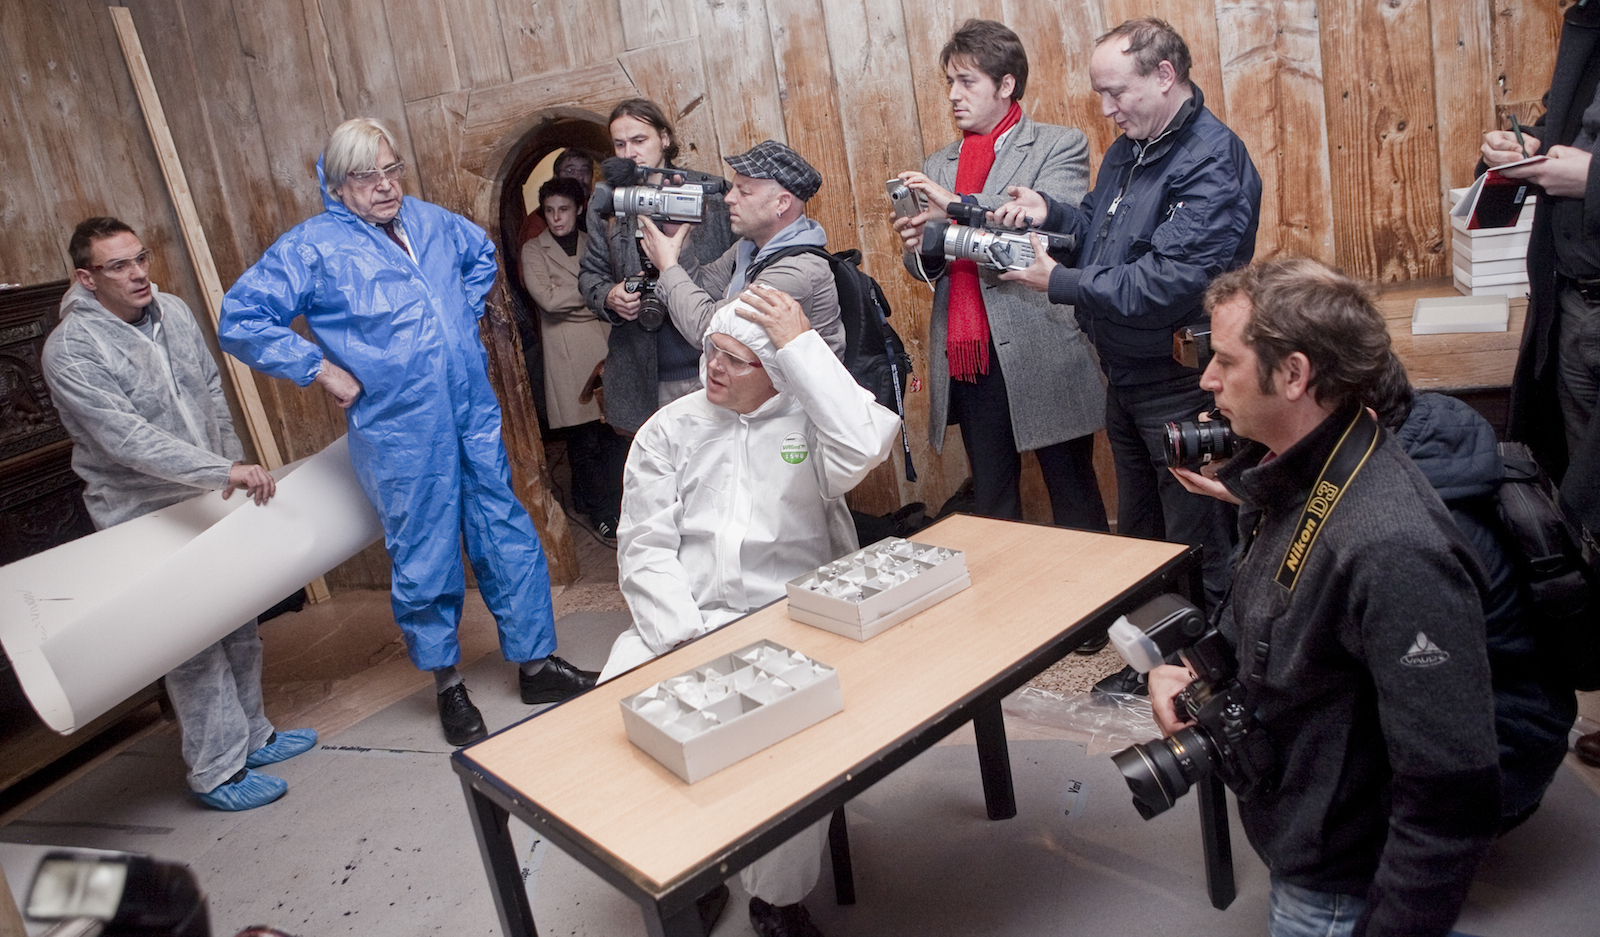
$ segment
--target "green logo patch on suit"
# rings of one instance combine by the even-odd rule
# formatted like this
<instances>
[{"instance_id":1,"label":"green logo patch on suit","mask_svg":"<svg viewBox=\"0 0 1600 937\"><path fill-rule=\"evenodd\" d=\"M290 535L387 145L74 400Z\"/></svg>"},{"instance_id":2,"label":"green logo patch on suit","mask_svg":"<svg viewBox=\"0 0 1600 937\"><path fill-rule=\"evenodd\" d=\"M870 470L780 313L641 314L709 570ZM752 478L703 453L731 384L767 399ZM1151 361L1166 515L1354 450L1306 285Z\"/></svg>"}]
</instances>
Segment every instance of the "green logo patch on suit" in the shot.
<instances>
[{"instance_id":1,"label":"green logo patch on suit","mask_svg":"<svg viewBox=\"0 0 1600 937\"><path fill-rule=\"evenodd\" d=\"M785 462L797 465L803 463L808 456L809 452L805 436L800 433L791 433L784 438L780 452L781 457Z\"/></svg>"}]
</instances>

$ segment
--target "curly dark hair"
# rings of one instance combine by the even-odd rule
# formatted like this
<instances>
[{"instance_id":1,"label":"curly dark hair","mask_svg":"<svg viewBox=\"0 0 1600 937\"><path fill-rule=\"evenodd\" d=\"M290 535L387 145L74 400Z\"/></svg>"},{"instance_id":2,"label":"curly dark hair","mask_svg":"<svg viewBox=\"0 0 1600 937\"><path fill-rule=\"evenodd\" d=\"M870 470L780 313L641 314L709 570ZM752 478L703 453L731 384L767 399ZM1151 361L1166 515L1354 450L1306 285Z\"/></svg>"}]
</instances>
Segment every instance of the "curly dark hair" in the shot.
<instances>
[{"instance_id":1,"label":"curly dark hair","mask_svg":"<svg viewBox=\"0 0 1600 937\"><path fill-rule=\"evenodd\" d=\"M1340 407L1352 401L1371 402L1372 392L1391 376L1392 347L1386 321L1373 303L1367 288L1341 271L1309 257L1266 260L1219 276L1205 293L1205 307L1207 312L1242 295L1252 306L1242 337L1258 357L1258 382L1263 393L1273 393L1272 373L1283 360L1296 351L1303 353L1313 366L1309 389L1320 404Z\"/></svg>"}]
</instances>

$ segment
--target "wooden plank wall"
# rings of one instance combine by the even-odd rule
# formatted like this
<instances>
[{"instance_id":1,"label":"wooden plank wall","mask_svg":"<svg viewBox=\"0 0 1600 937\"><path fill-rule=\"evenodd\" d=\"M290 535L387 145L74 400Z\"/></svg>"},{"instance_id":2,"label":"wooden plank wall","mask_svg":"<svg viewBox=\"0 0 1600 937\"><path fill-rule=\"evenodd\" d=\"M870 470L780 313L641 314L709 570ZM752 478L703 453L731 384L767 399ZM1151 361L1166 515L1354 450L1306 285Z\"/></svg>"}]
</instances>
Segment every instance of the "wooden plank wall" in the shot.
<instances>
[{"instance_id":1,"label":"wooden plank wall","mask_svg":"<svg viewBox=\"0 0 1600 937\"><path fill-rule=\"evenodd\" d=\"M1574 0L949 0L402 0L381 5L348 0L130 0L225 286L283 231L321 208L312 168L328 130L347 115L379 116L401 132L413 192L468 215L496 233L502 175L532 130L554 118L602 119L613 103L634 93L654 97L675 116L687 166L721 172L721 158L768 137L788 141L821 168L826 183L811 207L837 249L858 246L887 290L919 370L925 363L929 293L902 272L881 183L953 139L936 55L950 32L969 15L1001 18L1029 44L1032 73L1024 105L1035 119L1081 127L1090 135L1094 164L1115 136L1086 80L1092 38L1127 17L1154 13L1168 18L1189 40L1207 102L1246 139L1266 183L1258 254L1307 253L1383 282L1448 275L1444 189L1469 181L1479 135L1510 111L1532 119L1550 73L1562 10ZM197 290L102 0L0 0L0 174L0 281L32 283L64 275L66 232L83 216L111 211L137 226L156 252L155 278L191 299ZM558 580L571 575L564 522L539 480L543 461L506 302L496 299L485 324L521 488L547 538ZM883 469L858 494L859 507L880 511L914 499L938 506L966 474L959 444L933 454L925 443L926 397L911 395L909 419L920 482ZM342 416L321 394L262 379L261 388L290 459L315 451L342 431ZM342 569L335 584L381 584L386 565L379 550Z\"/></svg>"}]
</instances>

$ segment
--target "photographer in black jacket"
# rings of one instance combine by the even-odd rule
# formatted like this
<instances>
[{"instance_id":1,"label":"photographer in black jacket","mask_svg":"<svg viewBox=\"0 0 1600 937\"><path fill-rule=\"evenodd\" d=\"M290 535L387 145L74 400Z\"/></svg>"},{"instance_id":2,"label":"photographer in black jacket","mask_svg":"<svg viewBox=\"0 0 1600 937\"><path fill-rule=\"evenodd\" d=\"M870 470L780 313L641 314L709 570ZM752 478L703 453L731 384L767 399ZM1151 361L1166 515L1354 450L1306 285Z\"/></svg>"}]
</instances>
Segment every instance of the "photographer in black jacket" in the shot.
<instances>
[{"instance_id":1,"label":"photographer in black jacket","mask_svg":"<svg viewBox=\"0 0 1600 937\"><path fill-rule=\"evenodd\" d=\"M1269 788L1238 798L1244 830L1272 873L1271 935L1447 935L1499 821L1500 791L1492 696L1481 605L1482 573L1470 546L1421 471L1363 405L1391 365L1390 339L1384 320L1357 283L1315 260L1292 259L1262 263L1218 278L1206 294L1214 356L1200 381L1246 444L1212 480L1178 468L1172 472L1192 492L1240 500L1243 551L1216 625L1235 649L1250 708L1272 742L1282 771ZM1150 699L1165 732L1178 729L1172 698L1192 678L1182 667L1162 666L1150 671Z\"/></svg>"}]
</instances>

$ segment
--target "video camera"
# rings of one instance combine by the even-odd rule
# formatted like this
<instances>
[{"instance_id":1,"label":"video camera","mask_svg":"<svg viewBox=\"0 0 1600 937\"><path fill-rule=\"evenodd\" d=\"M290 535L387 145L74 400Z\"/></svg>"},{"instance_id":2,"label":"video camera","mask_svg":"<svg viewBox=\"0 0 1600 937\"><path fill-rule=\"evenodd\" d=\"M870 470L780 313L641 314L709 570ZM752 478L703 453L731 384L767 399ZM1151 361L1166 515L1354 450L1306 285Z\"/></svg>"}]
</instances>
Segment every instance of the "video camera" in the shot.
<instances>
[{"instance_id":1,"label":"video camera","mask_svg":"<svg viewBox=\"0 0 1600 937\"><path fill-rule=\"evenodd\" d=\"M1025 269L1033 263L1035 256L1029 234L1037 235L1050 253L1071 251L1076 245L1076 237L1024 227L1014 228L989 223L985 208L956 200L945 207L950 220L931 220L924 226L922 250L925 254L942 253L947 260L972 260L981 267L996 271Z\"/></svg>"},{"instance_id":2,"label":"video camera","mask_svg":"<svg viewBox=\"0 0 1600 937\"><path fill-rule=\"evenodd\" d=\"M603 161L601 173L612 190L611 204L600 206L604 216L621 215L648 217L657 222L685 222L698 223L705 220L705 196L727 192L728 182L720 177L681 168L663 168L639 166L626 158L614 157ZM653 174L659 174L664 178L678 177L685 180L682 184L672 185L649 184L647 180Z\"/></svg>"},{"instance_id":3,"label":"video camera","mask_svg":"<svg viewBox=\"0 0 1600 937\"><path fill-rule=\"evenodd\" d=\"M1169 808L1200 779L1213 773L1242 798L1270 788L1276 781L1278 766L1276 751L1250 709L1247 689L1236 680L1237 660L1234 651L1194 605L1172 594L1161 595L1116 621L1107 634L1128 665L1145 674L1175 651L1198 677L1173 699L1177 714L1195 722L1170 736L1134 745L1111 756L1130 789L1136 809L1146 821Z\"/></svg>"}]
</instances>

